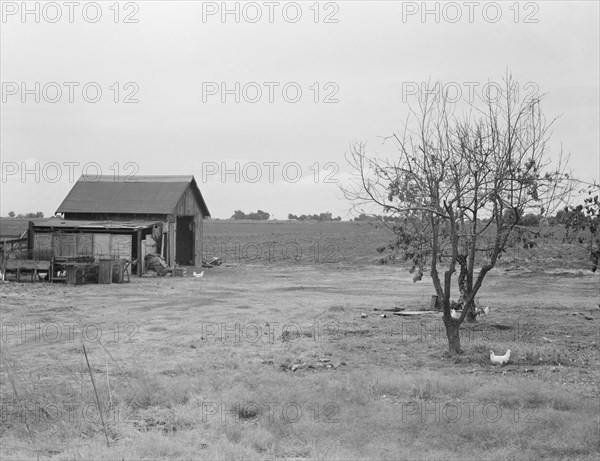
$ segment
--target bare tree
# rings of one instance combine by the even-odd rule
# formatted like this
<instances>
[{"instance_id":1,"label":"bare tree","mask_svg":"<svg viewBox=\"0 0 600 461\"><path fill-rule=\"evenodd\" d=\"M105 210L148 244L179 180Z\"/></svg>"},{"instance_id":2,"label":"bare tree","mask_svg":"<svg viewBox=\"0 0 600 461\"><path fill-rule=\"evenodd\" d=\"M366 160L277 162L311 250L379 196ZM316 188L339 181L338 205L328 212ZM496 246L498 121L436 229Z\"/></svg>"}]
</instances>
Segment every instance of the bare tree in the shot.
<instances>
[{"instance_id":1,"label":"bare tree","mask_svg":"<svg viewBox=\"0 0 600 461\"><path fill-rule=\"evenodd\" d=\"M483 96L458 116L457 105L449 102L446 95L423 91L416 96L416 104L409 105L409 115L401 132L388 137L398 147L398 155L393 161L368 156L364 143L354 143L347 157L355 173L355 180L342 188L345 197L353 201L355 209L360 210L366 205L381 207L386 215L398 218L391 221L395 239L388 247L412 263L413 281L420 280L425 269L429 268L437 296L441 303L450 354L461 353L459 327L465 319L475 320L475 299L488 272L494 268L512 233L526 212L535 210L543 216L557 209L568 195L570 188L562 153L555 168L550 168L548 140L550 128L555 120L547 122L541 110L541 96L519 102L517 88L511 76L507 75L504 80L503 94L499 97ZM452 280L458 270L459 299L451 302ZM451 317L451 307L454 303L463 307L459 318Z\"/></svg>"},{"instance_id":2,"label":"bare tree","mask_svg":"<svg viewBox=\"0 0 600 461\"><path fill-rule=\"evenodd\" d=\"M600 190L600 185L593 183L584 183L588 187L579 192L587 192L587 196L583 198L582 203L575 206L568 206L557 214L560 225L564 226L565 232L564 241L572 241L577 239L580 244L586 244L592 264L591 271L596 272L600 263L600 202L599 198Z\"/></svg>"}]
</instances>

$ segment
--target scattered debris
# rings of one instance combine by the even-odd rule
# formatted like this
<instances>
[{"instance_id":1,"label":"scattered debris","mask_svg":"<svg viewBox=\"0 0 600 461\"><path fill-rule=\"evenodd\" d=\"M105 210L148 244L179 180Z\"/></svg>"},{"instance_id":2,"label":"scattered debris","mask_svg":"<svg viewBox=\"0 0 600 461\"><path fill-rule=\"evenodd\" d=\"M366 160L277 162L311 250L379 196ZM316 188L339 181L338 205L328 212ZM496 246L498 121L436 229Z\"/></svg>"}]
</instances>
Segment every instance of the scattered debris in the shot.
<instances>
[{"instance_id":1,"label":"scattered debris","mask_svg":"<svg viewBox=\"0 0 600 461\"><path fill-rule=\"evenodd\" d=\"M183 277L187 276L187 272L185 268L181 267L176 267L174 268L173 269L172 276Z\"/></svg>"},{"instance_id":2,"label":"scattered debris","mask_svg":"<svg viewBox=\"0 0 600 461\"><path fill-rule=\"evenodd\" d=\"M172 273L173 269L169 267L164 258L158 254L151 253L145 256L146 267L150 270L155 271L158 275L162 277L169 273Z\"/></svg>"},{"instance_id":3,"label":"scattered debris","mask_svg":"<svg viewBox=\"0 0 600 461\"><path fill-rule=\"evenodd\" d=\"M382 309L376 308L372 309L375 311L390 312L399 312L404 310L404 308L396 307L392 308Z\"/></svg>"},{"instance_id":4,"label":"scattered debris","mask_svg":"<svg viewBox=\"0 0 600 461\"><path fill-rule=\"evenodd\" d=\"M168 423L164 421L158 420L152 417L147 417L142 420L138 420L133 422L134 427L139 431L143 432L147 432L153 430L158 430L166 434L176 432L177 428L174 424Z\"/></svg>"},{"instance_id":5,"label":"scattered debris","mask_svg":"<svg viewBox=\"0 0 600 461\"><path fill-rule=\"evenodd\" d=\"M222 262L219 257L214 257L209 261L203 261L202 263L202 267L205 268L211 268L216 266L220 266L222 263Z\"/></svg>"},{"instance_id":6,"label":"scattered debris","mask_svg":"<svg viewBox=\"0 0 600 461\"><path fill-rule=\"evenodd\" d=\"M307 362L291 364L287 363L282 364L278 367L283 371L288 371L295 372L301 370L310 370L315 371L334 370L347 364L344 362L340 362L336 364L331 363L330 359L324 358L320 358L317 363L305 363ZM264 361L260 363L272 364L272 361Z\"/></svg>"},{"instance_id":7,"label":"scattered debris","mask_svg":"<svg viewBox=\"0 0 600 461\"><path fill-rule=\"evenodd\" d=\"M394 315L407 316L421 315L430 314L437 314L440 312L436 311L402 311L400 312L394 312Z\"/></svg>"},{"instance_id":8,"label":"scattered debris","mask_svg":"<svg viewBox=\"0 0 600 461\"><path fill-rule=\"evenodd\" d=\"M199 273L196 273L194 270L193 275L196 278L200 278L204 276L204 271L203 271Z\"/></svg>"}]
</instances>

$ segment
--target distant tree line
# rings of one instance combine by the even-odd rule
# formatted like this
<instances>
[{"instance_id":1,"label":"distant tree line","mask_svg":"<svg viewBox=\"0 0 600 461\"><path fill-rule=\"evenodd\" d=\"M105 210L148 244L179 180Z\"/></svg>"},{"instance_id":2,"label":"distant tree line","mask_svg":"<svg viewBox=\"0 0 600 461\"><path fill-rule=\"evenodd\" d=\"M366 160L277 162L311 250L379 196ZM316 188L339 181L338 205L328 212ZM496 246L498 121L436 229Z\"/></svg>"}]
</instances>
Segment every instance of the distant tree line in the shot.
<instances>
[{"instance_id":1,"label":"distant tree line","mask_svg":"<svg viewBox=\"0 0 600 461\"><path fill-rule=\"evenodd\" d=\"M381 222L398 222L402 221L398 217L386 215L369 215L365 213L361 213L358 217L354 217L354 221L361 221L372 222L376 221ZM528 213L521 217L518 224L526 227L535 226L539 226L542 219L543 218L541 214ZM549 225L560 224L564 221L565 211L559 211L555 217L548 218ZM504 213L504 219L510 222L515 220L513 210L506 210ZM488 219L481 219L481 223L487 223Z\"/></svg>"},{"instance_id":2,"label":"distant tree line","mask_svg":"<svg viewBox=\"0 0 600 461\"><path fill-rule=\"evenodd\" d=\"M38 219L44 217L44 213L40 211L36 212L29 212L25 214L20 214L16 215L14 211L10 211L8 214L8 217L13 218L34 218Z\"/></svg>"},{"instance_id":3,"label":"distant tree line","mask_svg":"<svg viewBox=\"0 0 600 461\"><path fill-rule=\"evenodd\" d=\"M305 221L309 220L320 221L341 221L341 217L333 218L331 212L326 212L324 213L308 215L304 215L297 216L293 214L288 214L288 219L291 220Z\"/></svg>"},{"instance_id":4,"label":"distant tree line","mask_svg":"<svg viewBox=\"0 0 600 461\"><path fill-rule=\"evenodd\" d=\"M398 222L402 220L396 216L384 215L369 215L365 213L360 213L358 217L354 217L354 221L365 221L394 222Z\"/></svg>"},{"instance_id":5,"label":"distant tree line","mask_svg":"<svg viewBox=\"0 0 600 461\"><path fill-rule=\"evenodd\" d=\"M230 219L239 220L269 220L270 214L259 209L257 212L251 212L247 214L240 210L236 210L233 215Z\"/></svg>"},{"instance_id":6,"label":"distant tree line","mask_svg":"<svg viewBox=\"0 0 600 461\"><path fill-rule=\"evenodd\" d=\"M522 216L518 221L519 225L527 227L532 226L539 226L541 221L543 217L541 214L527 213ZM504 219L508 222L515 222L515 214L512 208L504 211ZM549 224L556 224L556 218L551 217L548 221L553 221ZM560 210L557 214L557 218L560 213Z\"/></svg>"}]
</instances>

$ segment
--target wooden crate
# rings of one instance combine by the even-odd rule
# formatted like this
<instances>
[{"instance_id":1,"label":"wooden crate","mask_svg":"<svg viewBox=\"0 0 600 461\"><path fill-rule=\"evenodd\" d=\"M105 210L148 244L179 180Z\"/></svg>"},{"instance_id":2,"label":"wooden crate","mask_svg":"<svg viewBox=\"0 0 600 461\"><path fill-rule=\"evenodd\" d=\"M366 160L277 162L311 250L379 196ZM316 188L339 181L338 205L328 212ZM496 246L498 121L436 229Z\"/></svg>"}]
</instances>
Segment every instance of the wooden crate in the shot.
<instances>
[{"instance_id":1,"label":"wooden crate","mask_svg":"<svg viewBox=\"0 0 600 461\"><path fill-rule=\"evenodd\" d=\"M69 285L80 285L84 283L84 277L85 267L76 265L71 265L66 267L66 283Z\"/></svg>"},{"instance_id":2,"label":"wooden crate","mask_svg":"<svg viewBox=\"0 0 600 461\"><path fill-rule=\"evenodd\" d=\"M112 284L113 263L113 259L100 259L99 263L98 284Z\"/></svg>"},{"instance_id":3,"label":"wooden crate","mask_svg":"<svg viewBox=\"0 0 600 461\"><path fill-rule=\"evenodd\" d=\"M112 282L115 283L124 283L125 281L130 282L129 268L129 264L127 260L123 259L118 259L120 260L113 261L113 265Z\"/></svg>"},{"instance_id":4,"label":"wooden crate","mask_svg":"<svg viewBox=\"0 0 600 461\"><path fill-rule=\"evenodd\" d=\"M17 281L20 281L22 273L30 274L32 283L37 279L38 271L50 272L50 261L22 260L13 260L7 259L4 264L4 272L15 272Z\"/></svg>"}]
</instances>

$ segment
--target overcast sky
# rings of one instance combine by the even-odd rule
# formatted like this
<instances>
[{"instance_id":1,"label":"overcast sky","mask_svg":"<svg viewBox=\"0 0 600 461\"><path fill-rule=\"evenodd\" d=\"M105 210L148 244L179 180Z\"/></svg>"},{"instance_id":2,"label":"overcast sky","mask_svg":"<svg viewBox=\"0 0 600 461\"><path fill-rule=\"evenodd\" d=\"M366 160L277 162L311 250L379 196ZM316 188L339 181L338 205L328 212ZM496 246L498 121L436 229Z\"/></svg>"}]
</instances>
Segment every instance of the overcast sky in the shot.
<instances>
[{"instance_id":1,"label":"overcast sky","mask_svg":"<svg viewBox=\"0 0 600 461\"><path fill-rule=\"evenodd\" d=\"M484 2L428 2L425 16L422 2L238 2L152 1L92 3L28 2L26 15L20 2L2 2L1 43L1 215L39 211L52 215L79 176L145 174L194 175L214 218L229 218L235 210L264 210L281 219L293 214L329 212L347 219L350 205L342 200L337 182L347 181L348 171L344 156L353 140L366 141L373 153L386 153L381 138L399 129L406 112L403 93L428 80L442 82L467 99L489 82L500 82L508 67L524 97L535 89L547 94L543 108L548 117L561 115L553 129L553 150L570 152L572 172L588 182L598 177L600 144L599 1Z\"/></svg>"}]
</instances>

